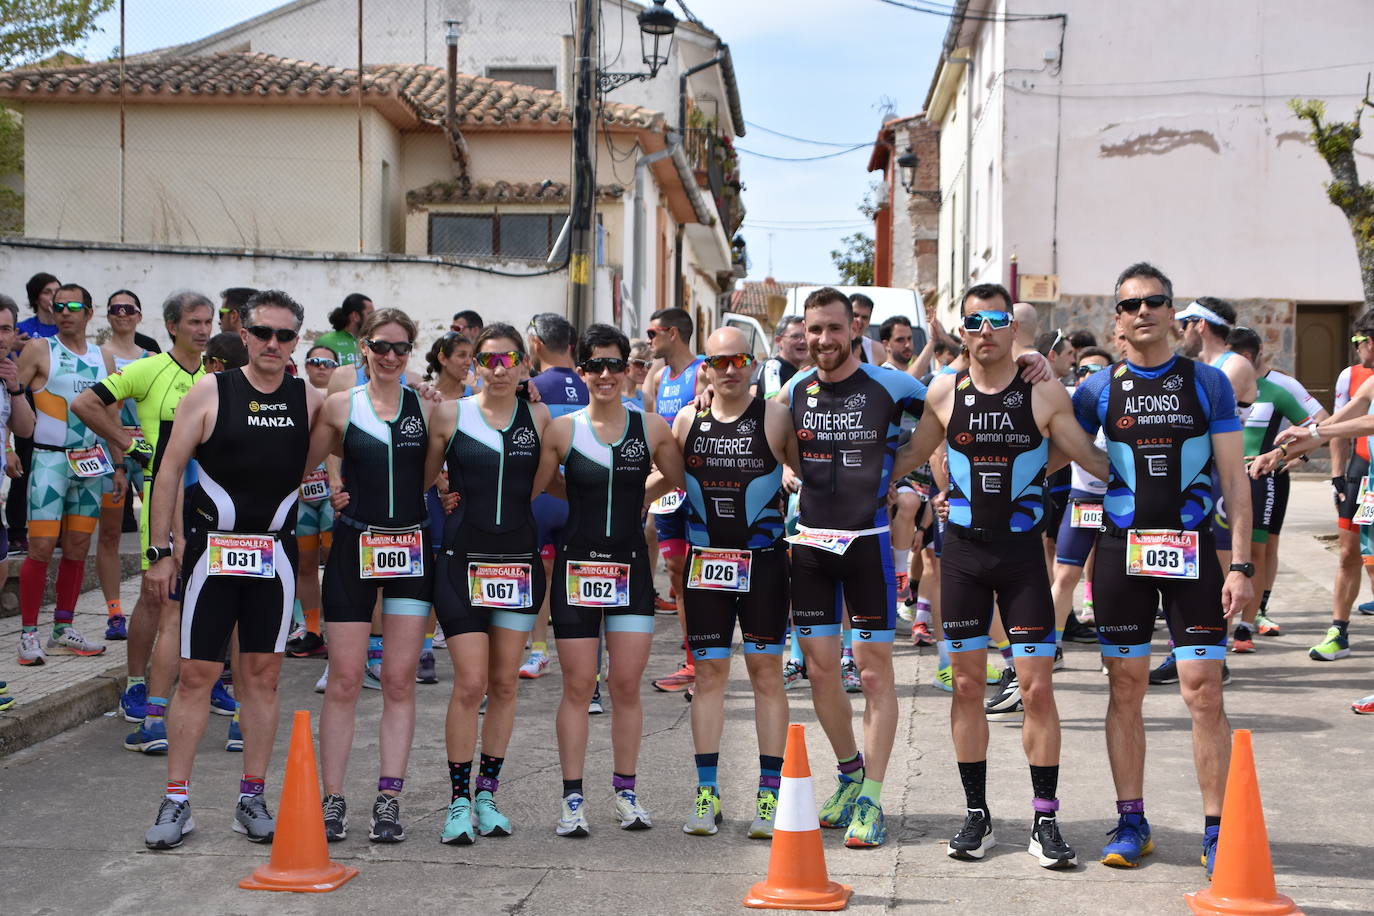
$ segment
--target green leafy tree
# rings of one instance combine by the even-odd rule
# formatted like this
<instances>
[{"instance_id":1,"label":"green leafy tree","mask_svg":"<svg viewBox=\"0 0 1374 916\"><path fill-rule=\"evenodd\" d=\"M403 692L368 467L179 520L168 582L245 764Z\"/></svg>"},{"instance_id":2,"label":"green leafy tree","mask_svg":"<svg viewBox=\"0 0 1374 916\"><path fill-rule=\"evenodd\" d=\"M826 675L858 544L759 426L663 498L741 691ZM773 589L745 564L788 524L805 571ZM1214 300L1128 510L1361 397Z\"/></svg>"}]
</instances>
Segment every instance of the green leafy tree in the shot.
<instances>
[{"instance_id":1,"label":"green leafy tree","mask_svg":"<svg viewBox=\"0 0 1374 916\"><path fill-rule=\"evenodd\" d=\"M843 247L829 252L832 260L840 276L841 285L856 286L871 286L874 282L874 239L861 232L840 239Z\"/></svg>"},{"instance_id":2,"label":"green leafy tree","mask_svg":"<svg viewBox=\"0 0 1374 916\"><path fill-rule=\"evenodd\" d=\"M1289 104L1295 116L1312 124L1311 140L1331 171L1332 180L1325 185L1328 198L1345 216L1350 226L1360 267L1365 307L1374 310L1374 182L1360 183L1355 156L1355 143L1362 136L1361 117L1366 108L1374 108L1370 93L1370 83L1368 77L1365 93L1350 122L1331 122L1326 119L1325 104L1319 100L1292 99Z\"/></svg>"}]
</instances>

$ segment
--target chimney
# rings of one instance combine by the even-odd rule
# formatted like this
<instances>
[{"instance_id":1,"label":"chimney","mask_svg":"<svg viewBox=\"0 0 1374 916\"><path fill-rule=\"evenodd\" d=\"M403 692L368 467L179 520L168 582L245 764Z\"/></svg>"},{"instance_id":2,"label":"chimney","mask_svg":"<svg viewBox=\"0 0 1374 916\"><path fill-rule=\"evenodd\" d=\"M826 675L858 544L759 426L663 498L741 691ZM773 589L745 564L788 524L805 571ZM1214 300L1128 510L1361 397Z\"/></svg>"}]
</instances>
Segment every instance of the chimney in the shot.
<instances>
[{"instance_id":1,"label":"chimney","mask_svg":"<svg viewBox=\"0 0 1374 916\"><path fill-rule=\"evenodd\" d=\"M452 135L456 135L457 131L456 118L456 85L457 63L457 48L460 31L460 20L446 20L447 30L446 38L447 50L447 91L446 126Z\"/></svg>"}]
</instances>

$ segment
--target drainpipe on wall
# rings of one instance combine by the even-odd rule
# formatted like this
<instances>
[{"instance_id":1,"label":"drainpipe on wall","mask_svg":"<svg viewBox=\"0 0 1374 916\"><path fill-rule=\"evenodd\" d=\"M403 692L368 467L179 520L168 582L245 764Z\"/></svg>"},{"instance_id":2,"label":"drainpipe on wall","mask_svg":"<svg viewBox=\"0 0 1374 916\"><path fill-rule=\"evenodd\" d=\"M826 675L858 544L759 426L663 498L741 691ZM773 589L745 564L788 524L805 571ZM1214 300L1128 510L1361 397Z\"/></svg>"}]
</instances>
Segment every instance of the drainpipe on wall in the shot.
<instances>
[{"instance_id":1,"label":"drainpipe on wall","mask_svg":"<svg viewBox=\"0 0 1374 916\"><path fill-rule=\"evenodd\" d=\"M973 118L972 101L971 68L972 59L968 57L958 57L946 56L946 62L964 64L965 100L965 124L966 142L964 172L963 215L963 278L956 290L956 296L967 286L971 277L971 257L970 218L972 203L971 197L972 185L972 122Z\"/></svg>"},{"instance_id":2,"label":"drainpipe on wall","mask_svg":"<svg viewBox=\"0 0 1374 916\"><path fill-rule=\"evenodd\" d=\"M446 109L444 127L450 146L451 155L457 167L458 178L466 177L467 155L466 145L458 126L456 103L457 48L460 35L461 20L446 20L447 74Z\"/></svg>"},{"instance_id":3,"label":"drainpipe on wall","mask_svg":"<svg viewBox=\"0 0 1374 916\"><path fill-rule=\"evenodd\" d=\"M639 313L646 301L644 255L647 242L648 216L645 209L645 201L647 189L647 169L655 163L673 155L674 150L681 142L680 136L670 136L669 143L662 149L639 158L635 166L634 231L632 237L632 248L630 288L633 300L631 310L634 314L632 329L637 331L640 319Z\"/></svg>"}]
</instances>

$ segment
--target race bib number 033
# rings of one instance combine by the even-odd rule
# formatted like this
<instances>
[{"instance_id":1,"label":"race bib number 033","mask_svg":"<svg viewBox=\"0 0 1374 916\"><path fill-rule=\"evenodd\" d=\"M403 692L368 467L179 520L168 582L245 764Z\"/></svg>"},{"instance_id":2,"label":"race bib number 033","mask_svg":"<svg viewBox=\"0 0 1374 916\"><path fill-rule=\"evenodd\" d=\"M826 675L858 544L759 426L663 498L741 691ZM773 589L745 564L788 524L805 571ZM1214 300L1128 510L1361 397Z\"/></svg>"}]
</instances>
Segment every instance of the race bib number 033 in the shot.
<instances>
[{"instance_id":1,"label":"race bib number 033","mask_svg":"<svg viewBox=\"0 0 1374 916\"><path fill-rule=\"evenodd\" d=\"M693 550L686 587L696 589L719 590L747 593L750 588L751 551L697 548Z\"/></svg>"},{"instance_id":2,"label":"race bib number 033","mask_svg":"<svg viewBox=\"0 0 1374 916\"><path fill-rule=\"evenodd\" d=\"M364 531L360 537L359 551L360 577L364 579L419 577L424 575L424 557L423 544L420 529L396 532Z\"/></svg>"},{"instance_id":3,"label":"race bib number 033","mask_svg":"<svg viewBox=\"0 0 1374 916\"><path fill-rule=\"evenodd\" d=\"M275 574L274 563L275 539L269 535L210 534L207 543L208 576L238 576L262 578L272 578Z\"/></svg>"},{"instance_id":4,"label":"race bib number 033","mask_svg":"<svg viewBox=\"0 0 1374 916\"><path fill-rule=\"evenodd\" d=\"M567 564L566 579L567 600L569 605L581 607L609 608L629 606L629 580L630 566L626 564L574 561L569 560Z\"/></svg>"},{"instance_id":5,"label":"race bib number 033","mask_svg":"<svg viewBox=\"0 0 1374 916\"><path fill-rule=\"evenodd\" d=\"M72 471L78 476L86 478L105 476L112 473L114 469L110 457L102 445L97 444L88 448L67 450L66 456Z\"/></svg>"},{"instance_id":6,"label":"race bib number 033","mask_svg":"<svg viewBox=\"0 0 1374 916\"><path fill-rule=\"evenodd\" d=\"M531 564L489 564L470 562L468 566L468 576L470 604L474 606L496 608L530 608L532 604Z\"/></svg>"},{"instance_id":7,"label":"race bib number 033","mask_svg":"<svg viewBox=\"0 0 1374 916\"><path fill-rule=\"evenodd\" d=\"M1099 504L1094 504L1074 502L1072 508L1071 528L1098 529L1102 526L1103 512L1103 506Z\"/></svg>"},{"instance_id":8,"label":"race bib number 033","mask_svg":"<svg viewBox=\"0 0 1374 916\"><path fill-rule=\"evenodd\" d=\"M1127 538L1126 571L1128 575L1173 579L1197 579L1199 574L1199 534L1195 531L1138 529L1129 531Z\"/></svg>"},{"instance_id":9,"label":"race bib number 033","mask_svg":"<svg viewBox=\"0 0 1374 916\"><path fill-rule=\"evenodd\" d=\"M331 494L327 471L321 466L305 476L299 489L299 493L301 501L314 502L328 498Z\"/></svg>"}]
</instances>

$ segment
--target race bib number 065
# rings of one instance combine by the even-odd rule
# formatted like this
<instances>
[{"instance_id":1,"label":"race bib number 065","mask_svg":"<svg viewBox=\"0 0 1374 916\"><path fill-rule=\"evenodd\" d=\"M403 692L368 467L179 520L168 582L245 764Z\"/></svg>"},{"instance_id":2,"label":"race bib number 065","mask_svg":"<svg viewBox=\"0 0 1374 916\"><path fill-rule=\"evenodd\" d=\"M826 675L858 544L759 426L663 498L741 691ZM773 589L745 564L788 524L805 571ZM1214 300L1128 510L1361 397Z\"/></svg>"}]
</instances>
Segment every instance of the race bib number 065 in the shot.
<instances>
[{"instance_id":1,"label":"race bib number 065","mask_svg":"<svg viewBox=\"0 0 1374 916\"><path fill-rule=\"evenodd\" d=\"M532 607L531 564L489 564L470 562L468 566L468 575L470 604L476 607L507 608L527 608Z\"/></svg>"},{"instance_id":2,"label":"race bib number 065","mask_svg":"<svg viewBox=\"0 0 1374 916\"><path fill-rule=\"evenodd\" d=\"M574 561L569 560L567 564L566 578L567 602L571 606L604 608L629 606L629 580L630 566L626 564Z\"/></svg>"},{"instance_id":3,"label":"race bib number 065","mask_svg":"<svg viewBox=\"0 0 1374 916\"><path fill-rule=\"evenodd\" d=\"M299 489L300 500L308 502L315 502L328 498L331 494L327 471L321 466L305 476Z\"/></svg>"},{"instance_id":4,"label":"race bib number 065","mask_svg":"<svg viewBox=\"0 0 1374 916\"><path fill-rule=\"evenodd\" d=\"M419 577L424 575L424 554L421 533L418 528L412 531L390 532L365 531L361 534L359 547L360 577L364 579Z\"/></svg>"},{"instance_id":5,"label":"race bib number 065","mask_svg":"<svg viewBox=\"0 0 1374 916\"><path fill-rule=\"evenodd\" d=\"M1127 538L1126 571L1128 575L1173 579L1197 579L1199 574L1199 537L1196 531L1137 529L1129 531Z\"/></svg>"},{"instance_id":6,"label":"race bib number 065","mask_svg":"<svg viewBox=\"0 0 1374 916\"><path fill-rule=\"evenodd\" d=\"M731 550L699 548L693 550L686 587L695 589L718 590L746 593L750 590L750 571L752 555L749 550Z\"/></svg>"},{"instance_id":7,"label":"race bib number 065","mask_svg":"<svg viewBox=\"0 0 1374 916\"><path fill-rule=\"evenodd\" d=\"M207 542L208 576L238 576L268 578L275 577L274 558L275 541L272 536L216 534L210 534Z\"/></svg>"}]
</instances>

